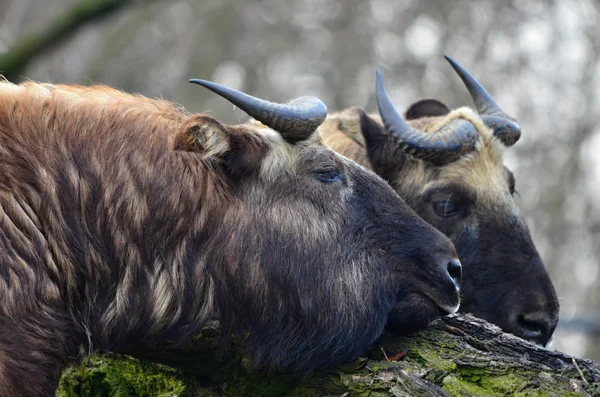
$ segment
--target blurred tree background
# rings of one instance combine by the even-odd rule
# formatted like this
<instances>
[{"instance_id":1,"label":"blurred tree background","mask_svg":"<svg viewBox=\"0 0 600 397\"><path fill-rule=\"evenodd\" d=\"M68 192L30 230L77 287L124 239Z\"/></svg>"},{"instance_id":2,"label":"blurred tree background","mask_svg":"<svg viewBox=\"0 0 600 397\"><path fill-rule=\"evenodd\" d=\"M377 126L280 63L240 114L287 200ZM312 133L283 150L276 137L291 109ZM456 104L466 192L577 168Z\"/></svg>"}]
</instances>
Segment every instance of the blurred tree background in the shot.
<instances>
[{"instance_id":1,"label":"blurred tree background","mask_svg":"<svg viewBox=\"0 0 600 397\"><path fill-rule=\"evenodd\" d=\"M376 112L374 96L374 68L380 68L393 101L402 109L421 97L436 97L452 107L471 104L466 90L441 55L450 54L481 81L503 109L521 123L524 133L518 144L506 153L506 164L515 171L519 195L516 199L528 221L536 243L558 291L561 307L561 322L550 347L575 355L600 360L600 122L600 3L595 0L495 0L471 1L425 0L301 0L293 2L270 0L235 1L231 0L115 0L0 0L0 73L4 72L15 82L27 79L57 83L105 84L152 97L161 97L181 104L193 112L209 112L225 123L245 122L245 115L211 93L187 82L189 78L210 79L270 100L279 101L302 95L318 95L332 112L351 106L361 106ZM14 54L16 49L31 53L8 74L7 59ZM34 46L30 40L43 40L42 46Z\"/></svg>"}]
</instances>

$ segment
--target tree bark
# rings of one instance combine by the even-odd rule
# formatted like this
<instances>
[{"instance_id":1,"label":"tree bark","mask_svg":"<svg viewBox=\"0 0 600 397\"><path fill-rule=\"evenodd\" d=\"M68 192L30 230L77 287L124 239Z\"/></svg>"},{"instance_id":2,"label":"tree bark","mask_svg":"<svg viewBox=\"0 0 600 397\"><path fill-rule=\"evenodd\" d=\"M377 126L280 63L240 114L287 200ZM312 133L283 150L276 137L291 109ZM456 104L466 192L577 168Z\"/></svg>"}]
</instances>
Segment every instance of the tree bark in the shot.
<instances>
[{"instance_id":1,"label":"tree bark","mask_svg":"<svg viewBox=\"0 0 600 397\"><path fill-rule=\"evenodd\" d=\"M194 342L184 348L158 347L128 352L138 358L122 355L91 355L81 364L64 372L57 396L64 396L272 396L535 396L600 396L600 366L592 361L579 359L540 347L509 334L505 334L497 327L470 315L455 315L434 321L429 328L409 337L385 336L354 363L340 365L333 370L316 372L301 380L288 375L262 372L254 370L239 348L233 347L226 350L219 346L217 325L206 327Z\"/></svg>"}]
</instances>

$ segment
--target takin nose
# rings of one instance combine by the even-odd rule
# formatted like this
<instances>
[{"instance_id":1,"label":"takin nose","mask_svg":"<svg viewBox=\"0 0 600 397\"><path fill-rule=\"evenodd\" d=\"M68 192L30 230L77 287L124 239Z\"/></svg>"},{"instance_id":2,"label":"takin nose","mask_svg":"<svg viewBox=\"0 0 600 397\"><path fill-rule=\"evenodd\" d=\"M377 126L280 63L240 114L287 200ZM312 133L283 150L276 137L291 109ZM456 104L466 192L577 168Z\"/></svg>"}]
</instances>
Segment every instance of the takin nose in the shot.
<instances>
[{"instance_id":1,"label":"takin nose","mask_svg":"<svg viewBox=\"0 0 600 397\"><path fill-rule=\"evenodd\" d=\"M530 311L525 311L515 314L510 320L510 328L512 328L514 334L522 338L544 346L548 343L558 323L558 317L554 312L546 310L534 310Z\"/></svg>"},{"instance_id":2,"label":"takin nose","mask_svg":"<svg viewBox=\"0 0 600 397\"><path fill-rule=\"evenodd\" d=\"M456 289L456 291L460 291L460 287L462 278L462 267L460 262L458 259L452 258L446 265L446 269L447 273L454 285Z\"/></svg>"},{"instance_id":3,"label":"takin nose","mask_svg":"<svg viewBox=\"0 0 600 397\"><path fill-rule=\"evenodd\" d=\"M508 326L506 331L537 344L545 346L549 341L557 325L559 317L559 306L556 291L539 257L529 264L532 270L529 276L524 279L527 282L521 286L515 286L514 293L518 299L507 314Z\"/></svg>"},{"instance_id":4,"label":"takin nose","mask_svg":"<svg viewBox=\"0 0 600 397\"><path fill-rule=\"evenodd\" d=\"M458 309L460 301L459 300L459 296L462 274L462 267L460 261L455 258L443 257L445 258L437 260L438 278L439 282L440 296L436 301L437 305L447 314L455 313Z\"/></svg>"}]
</instances>

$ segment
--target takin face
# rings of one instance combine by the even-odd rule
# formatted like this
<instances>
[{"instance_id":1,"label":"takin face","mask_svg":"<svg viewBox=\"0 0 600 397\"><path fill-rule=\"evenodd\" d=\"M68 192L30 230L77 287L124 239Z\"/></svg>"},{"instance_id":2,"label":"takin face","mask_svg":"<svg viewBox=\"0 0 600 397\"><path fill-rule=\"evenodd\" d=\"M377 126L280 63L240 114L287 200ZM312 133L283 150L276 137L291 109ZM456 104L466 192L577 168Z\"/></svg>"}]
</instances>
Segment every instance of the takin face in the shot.
<instances>
[{"instance_id":1,"label":"takin face","mask_svg":"<svg viewBox=\"0 0 600 397\"><path fill-rule=\"evenodd\" d=\"M444 104L432 99L421 100L410 106L403 117L395 110L383 88L381 77L377 74L377 99L381 118L369 115L356 107L330 117L320 128L324 141L333 149L370 168L385 179L420 216L451 239L455 246L464 267L461 294L461 312L469 312L498 325L506 331L543 345L549 341L558 321L559 306L554 288L513 197L516 182L511 171L503 165L503 152L520 138L520 127L498 107L480 84L467 72L455 62L447 58L466 85L475 103L478 113L466 107L451 111Z\"/></svg>"},{"instance_id":2,"label":"takin face","mask_svg":"<svg viewBox=\"0 0 600 397\"><path fill-rule=\"evenodd\" d=\"M63 367L77 360L81 350L121 351L132 346L167 341L183 343L212 317L218 318L225 333L249 334L248 351L258 366L304 372L355 358L381 334L387 323L404 333L425 327L432 319L458 310L461 268L450 240L417 216L380 177L325 147L315 130L326 117L326 107L316 98L300 98L284 105L266 102L206 81L193 81L211 89L262 122L229 127L206 115L190 115L170 103L129 95L107 87L85 87L27 83L18 86L3 81L0 86L0 396L45 396L53 393Z\"/></svg>"}]
</instances>

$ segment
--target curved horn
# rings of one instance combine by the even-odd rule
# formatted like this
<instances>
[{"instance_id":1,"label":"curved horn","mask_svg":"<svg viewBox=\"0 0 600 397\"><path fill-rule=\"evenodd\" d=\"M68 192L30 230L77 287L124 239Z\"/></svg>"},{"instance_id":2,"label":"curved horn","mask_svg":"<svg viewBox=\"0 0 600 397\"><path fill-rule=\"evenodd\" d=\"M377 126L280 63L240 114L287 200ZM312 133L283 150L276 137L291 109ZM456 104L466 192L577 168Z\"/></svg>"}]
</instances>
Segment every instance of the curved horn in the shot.
<instances>
[{"instance_id":1,"label":"curved horn","mask_svg":"<svg viewBox=\"0 0 600 397\"><path fill-rule=\"evenodd\" d=\"M327 115L327 108L317 97L300 97L283 104L275 103L263 100L213 82L192 78L191 83L199 84L226 99L252 117L281 134L285 140L292 144L309 138L323 122Z\"/></svg>"},{"instance_id":2,"label":"curved horn","mask_svg":"<svg viewBox=\"0 0 600 397\"><path fill-rule=\"evenodd\" d=\"M494 135L502 141L506 147L510 147L520 139L521 132L520 126L509 116L504 113L481 84L467 71L449 56L443 56L450 64L466 86L475 105L485 124L494 131Z\"/></svg>"},{"instance_id":3,"label":"curved horn","mask_svg":"<svg viewBox=\"0 0 600 397\"><path fill-rule=\"evenodd\" d=\"M400 149L416 158L424 160L440 165L449 163L474 150L479 137L474 125L464 120L453 120L435 132L429 133L422 132L410 126L404 118L397 112L384 88L380 72L376 70L376 95L379 112L390 137L396 141Z\"/></svg>"}]
</instances>

